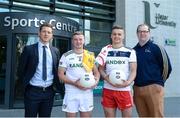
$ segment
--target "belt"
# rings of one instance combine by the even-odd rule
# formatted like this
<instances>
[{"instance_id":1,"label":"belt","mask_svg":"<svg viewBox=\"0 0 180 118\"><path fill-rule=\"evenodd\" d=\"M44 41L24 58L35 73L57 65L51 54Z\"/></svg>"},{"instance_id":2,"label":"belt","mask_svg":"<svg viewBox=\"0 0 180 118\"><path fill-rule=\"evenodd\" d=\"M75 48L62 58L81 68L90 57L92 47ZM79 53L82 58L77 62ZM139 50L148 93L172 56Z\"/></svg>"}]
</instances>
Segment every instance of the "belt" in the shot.
<instances>
[{"instance_id":1,"label":"belt","mask_svg":"<svg viewBox=\"0 0 180 118\"><path fill-rule=\"evenodd\" d=\"M37 86L29 85L29 87L37 90L44 91L52 89L54 87L52 85L47 87L43 87Z\"/></svg>"}]
</instances>

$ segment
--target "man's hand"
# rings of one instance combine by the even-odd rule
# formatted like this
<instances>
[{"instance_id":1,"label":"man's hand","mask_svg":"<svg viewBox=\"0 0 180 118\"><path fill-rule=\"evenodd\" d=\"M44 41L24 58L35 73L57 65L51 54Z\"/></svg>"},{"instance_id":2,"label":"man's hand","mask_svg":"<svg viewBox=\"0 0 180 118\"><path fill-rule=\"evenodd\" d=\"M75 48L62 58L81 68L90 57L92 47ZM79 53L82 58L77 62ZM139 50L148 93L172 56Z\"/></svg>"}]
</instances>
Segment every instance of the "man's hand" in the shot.
<instances>
[{"instance_id":1,"label":"man's hand","mask_svg":"<svg viewBox=\"0 0 180 118\"><path fill-rule=\"evenodd\" d=\"M82 90L86 90L90 88L83 87L80 83L80 79L79 79L74 82L74 86Z\"/></svg>"},{"instance_id":2,"label":"man's hand","mask_svg":"<svg viewBox=\"0 0 180 118\"><path fill-rule=\"evenodd\" d=\"M132 83L130 81L126 80L121 80L124 81L120 84L113 84L113 86L119 88L123 88L128 86Z\"/></svg>"}]
</instances>

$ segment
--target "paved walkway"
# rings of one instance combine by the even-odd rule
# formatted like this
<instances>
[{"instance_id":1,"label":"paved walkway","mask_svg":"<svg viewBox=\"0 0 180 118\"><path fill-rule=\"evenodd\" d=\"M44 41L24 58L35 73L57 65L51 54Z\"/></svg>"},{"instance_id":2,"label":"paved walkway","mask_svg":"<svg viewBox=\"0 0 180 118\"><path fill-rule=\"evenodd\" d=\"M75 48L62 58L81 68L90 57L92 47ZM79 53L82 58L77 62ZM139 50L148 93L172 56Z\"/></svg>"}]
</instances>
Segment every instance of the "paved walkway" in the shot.
<instances>
[{"instance_id":1,"label":"paved walkway","mask_svg":"<svg viewBox=\"0 0 180 118\"><path fill-rule=\"evenodd\" d=\"M165 109L165 117L180 117L180 97L169 97L165 98L165 105L164 103ZM24 111L23 109L0 109L0 117L23 117ZM102 107L100 103L101 98L100 96L96 96L94 100L94 103L95 107L93 111L93 117L104 117L104 115ZM61 111L61 106L56 106L58 107L53 107L52 116L53 117L63 117L65 116L64 112ZM135 108L133 108L133 117L137 117L137 113ZM121 115L119 111L117 113L117 117L120 117Z\"/></svg>"}]
</instances>

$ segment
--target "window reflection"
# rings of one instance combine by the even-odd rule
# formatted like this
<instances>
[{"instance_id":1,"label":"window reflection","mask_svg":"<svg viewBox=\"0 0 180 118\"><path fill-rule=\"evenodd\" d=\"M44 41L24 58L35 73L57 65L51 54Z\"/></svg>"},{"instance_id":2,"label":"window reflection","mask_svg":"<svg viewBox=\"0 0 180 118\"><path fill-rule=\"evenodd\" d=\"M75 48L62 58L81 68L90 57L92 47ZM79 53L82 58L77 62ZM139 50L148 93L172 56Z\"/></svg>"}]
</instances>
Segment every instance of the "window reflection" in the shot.
<instances>
[{"instance_id":1,"label":"window reflection","mask_svg":"<svg viewBox=\"0 0 180 118\"><path fill-rule=\"evenodd\" d=\"M112 24L113 23L104 22L89 20L85 20L85 29L96 30L100 30L106 32L104 31L108 32L111 32Z\"/></svg>"},{"instance_id":2,"label":"window reflection","mask_svg":"<svg viewBox=\"0 0 180 118\"><path fill-rule=\"evenodd\" d=\"M35 35L16 35L17 44L16 48L17 46L17 49L18 53L22 53L23 49L26 45L30 45L34 44L38 42L38 37Z\"/></svg>"},{"instance_id":3,"label":"window reflection","mask_svg":"<svg viewBox=\"0 0 180 118\"><path fill-rule=\"evenodd\" d=\"M9 0L0 0L0 2L4 3L8 3Z\"/></svg>"},{"instance_id":4,"label":"window reflection","mask_svg":"<svg viewBox=\"0 0 180 118\"><path fill-rule=\"evenodd\" d=\"M0 12L8 12L9 10L10 9L0 8ZM1 1L0 0L0 2L1 2Z\"/></svg>"},{"instance_id":5,"label":"window reflection","mask_svg":"<svg viewBox=\"0 0 180 118\"><path fill-rule=\"evenodd\" d=\"M30 45L34 44L38 42L38 37L37 35L17 34L16 37L16 65L18 65L20 56L23 50L26 45ZM14 90L15 94L15 102L17 103L21 102L19 103L22 103L23 97L23 86L22 82L23 83L21 79L16 76L15 81L15 92ZM16 74L17 76L17 73Z\"/></svg>"},{"instance_id":6,"label":"window reflection","mask_svg":"<svg viewBox=\"0 0 180 118\"><path fill-rule=\"evenodd\" d=\"M98 54L101 49L101 48L110 43L110 37L110 33L104 33L89 31L85 31L85 47L91 51L95 52L96 56ZM109 38L107 38L108 36Z\"/></svg>"}]
</instances>

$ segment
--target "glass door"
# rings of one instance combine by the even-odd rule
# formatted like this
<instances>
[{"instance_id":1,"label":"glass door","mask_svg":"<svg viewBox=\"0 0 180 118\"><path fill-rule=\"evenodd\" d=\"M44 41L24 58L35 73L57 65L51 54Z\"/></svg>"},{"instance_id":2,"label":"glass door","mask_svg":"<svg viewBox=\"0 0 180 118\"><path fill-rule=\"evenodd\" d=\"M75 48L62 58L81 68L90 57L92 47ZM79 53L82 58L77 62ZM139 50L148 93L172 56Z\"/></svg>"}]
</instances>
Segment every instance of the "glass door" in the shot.
<instances>
[{"instance_id":1,"label":"glass door","mask_svg":"<svg viewBox=\"0 0 180 118\"><path fill-rule=\"evenodd\" d=\"M7 46L7 38L4 36L0 36L0 105L6 104L5 103L5 87L6 83L5 85L6 75L6 64L7 62L6 63L7 58L6 60Z\"/></svg>"},{"instance_id":2,"label":"glass door","mask_svg":"<svg viewBox=\"0 0 180 118\"><path fill-rule=\"evenodd\" d=\"M15 43L16 45L15 49L16 48L15 52L12 53L15 53L15 57L14 61L15 59L14 63L15 67L12 68L15 68L16 71L14 84L14 103L19 106L21 107L22 105L19 104L21 104L23 103L23 91L24 93L23 83L21 79L17 77L17 68L19 61L19 59L24 47L28 45L30 45L34 44L38 42L38 37L37 35L23 34L16 34L15 37L16 38Z\"/></svg>"},{"instance_id":3,"label":"glass door","mask_svg":"<svg viewBox=\"0 0 180 118\"><path fill-rule=\"evenodd\" d=\"M53 46L57 47L59 49L60 53L61 57L62 55L62 54L68 51L69 49L70 51L70 41L71 43L70 39L59 37L54 37L53 42L52 41ZM60 90L61 90L60 93L56 93L55 96L55 104L58 105L59 105L58 101L59 102L60 100L61 102L64 97L65 91L64 84L61 80L60 82L61 87Z\"/></svg>"}]
</instances>

